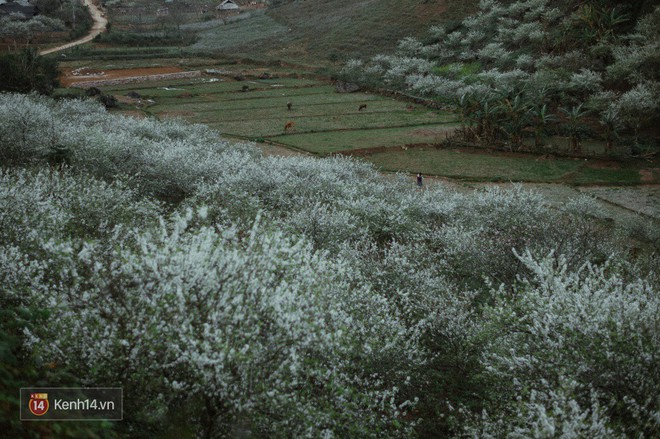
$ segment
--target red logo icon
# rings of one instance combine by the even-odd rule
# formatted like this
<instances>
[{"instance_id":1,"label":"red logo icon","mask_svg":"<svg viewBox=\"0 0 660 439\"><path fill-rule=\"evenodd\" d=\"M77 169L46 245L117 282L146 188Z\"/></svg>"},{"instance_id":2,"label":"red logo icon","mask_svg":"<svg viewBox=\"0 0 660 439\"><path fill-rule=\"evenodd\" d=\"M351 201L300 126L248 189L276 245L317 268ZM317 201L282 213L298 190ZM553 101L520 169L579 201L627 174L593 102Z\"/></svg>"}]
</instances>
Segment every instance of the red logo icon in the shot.
<instances>
[{"instance_id":1,"label":"red logo icon","mask_svg":"<svg viewBox=\"0 0 660 439\"><path fill-rule=\"evenodd\" d=\"M48 411L49 407L48 394L46 393L30 393L30 399L28 404L30 412L36 416L42 416Z\"/></svg>"}]
</instances>

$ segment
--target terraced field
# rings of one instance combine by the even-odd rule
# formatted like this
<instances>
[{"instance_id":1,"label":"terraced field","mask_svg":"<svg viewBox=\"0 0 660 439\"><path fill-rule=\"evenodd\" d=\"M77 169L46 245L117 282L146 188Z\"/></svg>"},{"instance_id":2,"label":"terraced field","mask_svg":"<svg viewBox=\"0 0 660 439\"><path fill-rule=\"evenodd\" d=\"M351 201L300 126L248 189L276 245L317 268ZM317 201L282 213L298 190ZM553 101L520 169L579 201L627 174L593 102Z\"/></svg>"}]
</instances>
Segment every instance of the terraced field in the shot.
<instances>
[{"instance_id":1,"label":"terraced field","mask_svg":"<svg viewBox=\"0 0 660 439\"><path fill-rule=\"evenodd\" d=\"M455 116L450 113L434 111L422 106L415 106L403 101L368 93L337 93L332 85L320 81L290 78L235 81L228 78L198 78L164 83L150 83L148 88L143 85L126 85L109 89L112 94L126 95L131 91L155 102L144 110L160 118L178 117L196 123L203 123L230 137L265 140L321 155L368 148L399 147L439 143L456 125ZM286 122L294 122L293 128L284 131ZM290 111L286 106L289 102L293 105Z\"/></svg>"},{"instance_id":2,"label":"terraced field","mask_svg":"<svg viewBox=\"0 0 660 439\"><path fill-rule=\"evenodd\" d=\"M235 81L233 72L222 75L112 86L103 91L122 97L122 110L135 114L136 109L151 117L166 118L179 118L195 123L203 123L219 131L224 137L256 141L322 156L341 153L358 156L372 162L385 171L419 172L469 181L510 181L558 183L577 185L617 185L656 184L660 177L658 171L641 162L610 163L602 160L590 160L512 153L502 153L439 147L458 125L454 114L371 93L337 93L333 84L315 79L292 77ZM140 99L126 98L130 92L139 93ZM293 127L285 130L287 122L293 122Z\"/></svg>"}]
</instances>

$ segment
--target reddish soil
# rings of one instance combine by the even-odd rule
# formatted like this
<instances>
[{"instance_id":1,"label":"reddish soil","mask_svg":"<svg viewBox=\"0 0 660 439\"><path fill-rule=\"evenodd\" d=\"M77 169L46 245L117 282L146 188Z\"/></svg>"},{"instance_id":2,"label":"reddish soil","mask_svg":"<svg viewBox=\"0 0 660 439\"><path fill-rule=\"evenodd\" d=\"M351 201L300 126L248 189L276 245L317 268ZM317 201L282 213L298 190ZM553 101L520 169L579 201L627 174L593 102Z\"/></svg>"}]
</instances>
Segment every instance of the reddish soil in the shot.
<instances>
[{"instance_id":1,"label":"reddish soil","mask_svg":"<svg viewBox=\"0 0 660 439\"><path fill-rule=\"evenodd\" d=\"M103 70L87 67L73 69L67 69L62 71L59 79L62 86L67 87L79 82L85 82L94 80L109 79L116 79L173 73L185 71L178 67L156 67L128 69Z\"/></svg>"},{"instance_id":2,"label":"reddish soil","mask_svg":"<svg viewBox=\"0 0 660 439\"><path fill-rule=\"evenodd\" d=\"M594 169L620 169L621 167L620 163L613 161L599 160L597 161L589 161L587 164L587 168Z\"/></svg>"},{"instance_id":3,"label":"reddish soil","mask_svg":"<svg viewBox=\"0 0 660 439\"><path fill-rule=\"evenodd\" d=\"M431 129L425 129L421 128L423 129L418 129L411 132L410 134L415 136L419 136L436 138L441 136L446 137L454 132L455 128Z\"/></svg>"},{"instance_id":4,"label":"reddish soil","mask_svg":"<svg viewBox=\"0 0 660 439\"><path fill-rule=\"evenodd\" d=\"M426 2L426 1L419 4L415 9L416 14L422 19L426 19L433 16L439 16L447 11L447 6L445 1L440 1Z\"/></svg>"},{"instance_id":5,"label":"reddish soil","mask_svg":"<svg viewBox=\"0 0 660 439\"><path fill-rule=\"evenodd\" d=\"M639 171L641 184L642 183L654 183L655 181L654 174L653 170L648 169L644 169Z\"/></svg>"}]
</instances>

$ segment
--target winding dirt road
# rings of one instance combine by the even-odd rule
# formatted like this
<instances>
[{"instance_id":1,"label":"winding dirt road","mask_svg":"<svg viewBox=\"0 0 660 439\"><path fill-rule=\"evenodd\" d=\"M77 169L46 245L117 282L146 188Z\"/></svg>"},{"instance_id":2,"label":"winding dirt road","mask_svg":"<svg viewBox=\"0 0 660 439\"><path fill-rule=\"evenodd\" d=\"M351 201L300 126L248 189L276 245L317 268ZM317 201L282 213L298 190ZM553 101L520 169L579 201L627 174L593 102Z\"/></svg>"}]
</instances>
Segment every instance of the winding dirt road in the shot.
<instances>
[{"instance_id":1,"label":"winding dirt road","mask_svg":"<svg viewBox=\"0 0 660 439\"><path fill-rule=\"evenodd\" d=\"M94 21L92 28L89 34L77 40L52 48L43 50L39 52L40 55L44 55L63 50L92 41L96 36L105 31L107 20L103 15L102 11L90 0L84 0L84 4L89 8L92 17Z\"/></svg>"}]
</instances>

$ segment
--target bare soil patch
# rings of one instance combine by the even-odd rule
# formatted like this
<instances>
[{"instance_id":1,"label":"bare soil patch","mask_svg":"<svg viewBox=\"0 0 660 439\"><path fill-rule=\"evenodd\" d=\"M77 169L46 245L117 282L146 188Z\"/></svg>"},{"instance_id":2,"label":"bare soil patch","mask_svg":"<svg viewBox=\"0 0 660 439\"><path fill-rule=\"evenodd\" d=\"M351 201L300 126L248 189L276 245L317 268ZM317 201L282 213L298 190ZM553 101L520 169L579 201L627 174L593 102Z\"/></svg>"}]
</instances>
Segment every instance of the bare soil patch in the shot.
<instances>
[{"instance_id":1,"label":"bare soil patch","mask_svg":"<svg viewBox=\"0 0 660 439\"><path fill-rule=\"evenodd\" d=\"M416 12L417 16L421 19L426 19L430 16L439 16L443 14L447 11L447 6L446 1L435 1L429 2L425 1L420 3L416 8Z\"/></svg>"},{"instance_id":2,"label":"bare soil patch","mask_svg":"<svg viewBox=\"0 0 660 439\"><path fill-rule=\"evenodd\" d=\"M432 138L445 137L453 133L456 128L435 129L421 128L423 129L418 129L411 132L411 135L417 136L428 137Z\"/></svg>"},{"instance_id":3,"label":"bare soil patch","mask_svg":"<svg viewBox=\"0 0 660 439\"><path fill-rule=\"evenodd\" d=\"M641 183L652 183L655 181L654 174L654 170L648 169L643 169L639 171Z\"/></svg>"},{"instance_id":4,"label":"bare soil patch","mask_svg":"<svg viewBox=\"0 0 660 439\"><path fill-rule=\"evenodd\" d=\"M115 97L120 103L132 105L136 105L140 104L141 100L141 99L129 97L130 96L115 95Z\"/></svg>"},{"instance_id":5,"label":"bare soil patch","mask_svg":"<svg viewBox=\"0 0 660 439\"><path fill-rule=\"evenodd\" d=\"M155 67L127 69L105 70L101 70L90 67L84 67L73 69L66 69L62 71L59 79L62 86L69 87L73 84L95 80L119 79L175 73L183 72L184 70L178 67L170 66L166 67Z\"/></svg>"},{"instance_id":6,"label":"bare soil patch","mask_svg":"<svg viewBox=\"0 0 660 439\"><path fill-rule=\"evenodd\" d=\"M594 169L620 169L621 167L620 163L613 161L609 161L600 160L596 161L591 161L587 162L587 168Z\"/></svg>"}]
</instances>

